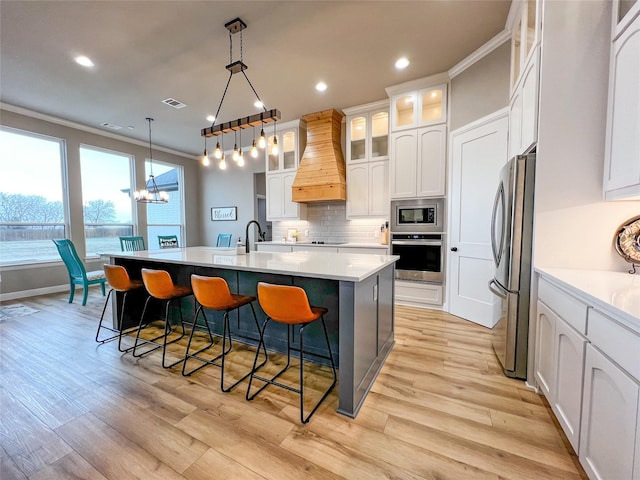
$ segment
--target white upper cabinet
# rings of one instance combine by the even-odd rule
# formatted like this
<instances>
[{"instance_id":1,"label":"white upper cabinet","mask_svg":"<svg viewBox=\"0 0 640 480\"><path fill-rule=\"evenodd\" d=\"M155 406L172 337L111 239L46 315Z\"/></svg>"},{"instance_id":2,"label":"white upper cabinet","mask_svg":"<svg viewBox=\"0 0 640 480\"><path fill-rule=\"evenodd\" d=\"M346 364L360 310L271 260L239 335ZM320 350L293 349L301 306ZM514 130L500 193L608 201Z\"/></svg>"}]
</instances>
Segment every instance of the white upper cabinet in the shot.
<instances>
[{"instance_id":1,"label":"white upper cabinet","mask_svg":"<svg viewBox=\"0 0 640 480\"><path fill-rule=\"evenodd\" d=\"M447 85L443 84L418 90L393 95L391 99L391 130L396 131L447 122Z\"/></svg>"},{"instance_id":2,"label":"white upper cabinet","mask_svg":"<svg viewBox=\"0 0 640 480\"><path fill-rule=\"evenodd\" d=\"M303 153L306 140L306 131L299 119L291 122L276 125L276 135L273 134L273 126L269 126L267 134L267 145L265 154L267 209L267 220L297 220L306 218L306 205L292 201L292 186L301 157ZM278 150L274 152L273 148L277 141Z\"/></svg>"},{"instance_id":3,"label":"white upper cabinet","mask_svg":"<svg viewBox=\"0 0 640 480\"><path fill-rule=\"evenodd\" d=\"M509 154L512 156L528 152L537 141L538 106L539 90L539 59L540 55L539 40L539 14L540 4L535 0L513 1L511 18L515 20L511 28L512 35L511 46L511 92L509 116Z\"/></svg>"},{"instance_id":4,"label":"white upper cabinet","mask_svg":"<svg viewBox=\"0 0 640 480\"><path fill-rule=\"evenodd\" d=\"M389 101L381 101L360 107L356 107L343 110L346 116L347 137L346 160L347 164L388 159L389 117Z\"/></svg>"},{"instance_id":5,"label":"white upper cabinet","mask_svg":"<svg viewBox=\"0 0 640 480\"><path fill-rule=\"evenodd\" d=\"M445 196L446 144L446 125L434 125L434 126L394 133L391 137L390 194L392 199Z\"/></svg>"},{"instance_id":6,"label":"white upper cabinet","mask_svg":"<svg viewBox=\"0 0 640 480\"><path fill-rule=\"evenodd\" d=\"M346 219L369 217L388 217L390 212L389 193L389 104L387 100L361 106L345 109L347 130L346 144L347 182L347 190Z\"/></svg>"},{"instance_id":7,"label":"white upper cabinet","mask_svg":"<svg viewBox=\"0 0 640 480\"><path fill-rule=\"evenodd\" d=\"M640 0L614 0L613 3L612 28L612 40L615 40L629 25L640 12Z\"/></svg>"},{"instance_id":8,"label":"white upper cabinet","mask_svg":"<svg viewBox=\"0 0 640 480\"><path fill-rule=\"evenodd\" d=\"M605 156L604 177L604 198L608 200L631 198L640 198L640 2L635 2L622 18L626 21L614 22L612 36L614 37L611 47ZM633 2L617 1L618 6ZM635 18L628 19L635 14Z\"/></svg>"},{"instance_id":9,"label":"white upper cabinet","mask_svg":"<svg viewBox=\"0 0 640 480\"><path fill-rule=\"evenodd\" d=\"M274 134L273 127L269 126L266 133L267 137L266 160L266 174L296 170L303 151L306 140L306 131L301 127L299 119L295 121L275 125L275 136ZM273 147L277 140L277 152L274 153Z\"/></svg>"}]
</instances>

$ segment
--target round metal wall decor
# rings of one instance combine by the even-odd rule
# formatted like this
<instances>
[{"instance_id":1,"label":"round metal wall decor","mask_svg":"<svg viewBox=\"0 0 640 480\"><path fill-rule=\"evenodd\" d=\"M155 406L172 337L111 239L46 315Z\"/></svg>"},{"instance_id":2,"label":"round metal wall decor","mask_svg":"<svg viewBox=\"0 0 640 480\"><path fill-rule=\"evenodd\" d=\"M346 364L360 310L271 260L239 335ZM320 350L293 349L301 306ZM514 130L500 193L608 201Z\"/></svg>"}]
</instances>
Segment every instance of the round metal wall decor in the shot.
<instances>
[{"instance_id":1,"label":"round metal wall decor","mask_svg":"<svg viewBox=\"0 0 640 480\"><path fill-rule=\"evenodd\" d=\"M614 237L614 245L618 254L633 266L629 273L633 274L636 273L636 266L640 266L640 215L628 220L619 226Z\"/></svg>"}]
</instances>

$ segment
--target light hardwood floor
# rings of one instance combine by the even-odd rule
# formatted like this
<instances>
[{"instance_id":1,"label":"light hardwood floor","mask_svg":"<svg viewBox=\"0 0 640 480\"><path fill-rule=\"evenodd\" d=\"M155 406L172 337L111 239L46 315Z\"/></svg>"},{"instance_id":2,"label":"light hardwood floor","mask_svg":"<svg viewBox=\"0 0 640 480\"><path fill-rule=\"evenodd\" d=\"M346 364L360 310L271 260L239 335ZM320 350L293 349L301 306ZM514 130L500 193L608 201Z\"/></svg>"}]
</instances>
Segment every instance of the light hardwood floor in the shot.
<instances>
[{"instance_id":1,"label":"light hardwood floor","mask_svg":"<svg viewBox=\"0 0 640 480\"><path fill-rule=\"evenodd\" d=\"M441 312L404 307L396 308L396 344L356 420L336 414L337 397L335 390L306 426L299 423L297 396L271 386L250 403L245 400L246 381L228 395L219 391L219 368L210 366L188 378L181 376L178 368L162 370L158 351L140 359L118 352L115 343L98 346L93 338L104 299L92 288L87 306L67 303L66 293L11 301L37 309L37 313L0 322L0 389L1 479L131 479L359 479L586 479L585 475L542 397L527 389L523 382L504 377L492 352L488 330ZM249 352L238 351L234 363L245 368L252 359ZM320 390L327 379L323 370L317 383Z\"/></svg>"}]
</instances>

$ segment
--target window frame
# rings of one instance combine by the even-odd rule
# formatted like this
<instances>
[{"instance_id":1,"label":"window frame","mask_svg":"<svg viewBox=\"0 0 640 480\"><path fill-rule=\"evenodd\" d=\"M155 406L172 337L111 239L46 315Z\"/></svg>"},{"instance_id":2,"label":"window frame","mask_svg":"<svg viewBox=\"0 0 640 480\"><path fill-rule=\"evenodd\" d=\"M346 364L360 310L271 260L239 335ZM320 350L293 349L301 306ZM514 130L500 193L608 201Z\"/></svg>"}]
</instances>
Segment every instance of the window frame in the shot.
<instances>
[{"instance_id":1,"label":"window frame","mask_svg":"<svg viewBox=\"0 0 640 480\"><path fill-rule=\"evenodd\" d=\"M64 138L0 124L0 132L5 132L20 136L58 143L59 149L59 159L61 198L63 214L63 222L41 222L23 223L26 225L60 225L63 227L63 238L70 238L71 226L68 167L67 140ZM22 260L10 263L4 263L0 262L0 271L5 271L25 269L63 263L56 251L56 256L48 259L44 259L29 261ZM1 222L3 224L22 223L20 222Z\"/></svg>"}]
</instances>

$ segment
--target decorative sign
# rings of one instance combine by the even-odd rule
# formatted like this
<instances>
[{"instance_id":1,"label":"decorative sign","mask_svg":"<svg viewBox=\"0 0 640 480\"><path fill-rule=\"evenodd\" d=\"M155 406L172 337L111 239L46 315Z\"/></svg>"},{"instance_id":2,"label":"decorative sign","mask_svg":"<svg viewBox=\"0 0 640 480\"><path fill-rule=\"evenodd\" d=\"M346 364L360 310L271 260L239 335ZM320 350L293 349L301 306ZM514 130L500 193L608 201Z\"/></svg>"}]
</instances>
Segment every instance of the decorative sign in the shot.
<instances>
[{"instance_id":1,"label":"decorative sign","mask_svg":"<svg viewBox=\"0 0 640 480\"><path fill-rule=\"evenodd\" d=\"M237 207L215 207L211 209L211 221L237 221Z\"/></svg>"}]
</instances>

